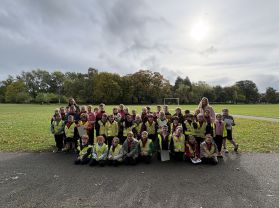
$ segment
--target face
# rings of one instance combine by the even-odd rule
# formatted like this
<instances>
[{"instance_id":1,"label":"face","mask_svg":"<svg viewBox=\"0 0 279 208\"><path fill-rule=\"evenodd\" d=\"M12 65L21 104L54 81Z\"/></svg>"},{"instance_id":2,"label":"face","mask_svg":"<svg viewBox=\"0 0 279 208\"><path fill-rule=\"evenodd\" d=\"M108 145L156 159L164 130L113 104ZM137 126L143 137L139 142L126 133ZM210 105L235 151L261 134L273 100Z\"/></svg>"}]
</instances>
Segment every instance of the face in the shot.
<instances>
[{"instance_id":1,"label":"face","mask_svg":"<svg viewBox=\"0 0 279 208\"><path fill-rule=\"evenodd\" d=\"M160 112L161 110L161 106L157 106L157 111Z\"/></svg>"},{"instance_id":2,"label":"face","mask_svg":"<svg viewBox=\"0 0 279 208\"><path fill-rule=\"evenodd\" d=\"M107 116L105 115L103 115L102 118L103 121L107 120Z\"/></svg>"},{"instance_id":3,"label":"face","mask_svg":"<svg viewBox=\"0 0 279 208\"><path fill-rule=\"evenodd\" d=\"M132 114L135 115L136 115L136 111L134 110L132 110Z\"/></svg>"},{"instance_id":4,"label":"face","mask_svg":"<svg viewBox=\"0 0 279 208\"><path fill-rule=\"evenodd\" d=\"M140 116L136 116L135 120L136 122L140 122L141 121L141 117Z\"/></svg>"},{"instance_id":5,"label":"face","mask_svg":"<svg viewBox=\"0 0 279 208\"><path fill-rule=\"evenodd\" d=\"M57 120L61 120L61 118L59 114L55 116L56 121Z\"/></svg>"},{"instance_id":6,"label":"face","mask_svg":"<svg viewBox=\"0 0 279 208\"><path fill-rule=\"evenodd\" d=\"M145 109L144 107L142 110L142 113L146 113L147 111L146 107Z\"/></svg>"},{"instance_id":7,"label":"face","mask_svg":"<svg viewBox=\"0 0 279 208\"><path fill-rule=\"evenodd\" d=\"M127 115L129 111L127 108L126 109L125 107L124 111Z\"/></svg>"},{"instance_id":8,"label":"face","mask_svg":"<svg viewBox=\"0 0 279 208\"><path fill-rule=\"evenodd\" d=\"M74 105L75 104L75 100L74 99L70 99L69 102L70 105Z\"/></svg>"},{"instance_id":9,"label":"face","mask_svg":"<svg viewBox=\"0 0 279 208\"><path fill-rule=\"evenodd\" d=\"M60 113L64 114L65 113L65 109L63 108L61 108L60 111Z\"/></svg>"},{"instance_id":10,"label":"face","mask_svg":"<svg viewBox=\"0 0 279 208\"><path fill-rule=\"evenodd\" d=\"M228 115L228 111L226 110L224 110L222 111L223 115L227 116Z\"/></svg>"},{"instance_id":11,"label":"face","mask_svg":"<svg viewBox=\"0 0 279 208\"><path fill-rule=\"evenodd\" d=\"M179 114L181 113L181 110L180 109L176 109L176 113Z\"/></svg>"},{"instance_id":12,"label":"face","mask_svg":"<svg viewBox=\"0 0 279 208\"><path fill-rule=\"evenodd\" d=\"M182 132L182 128L177 128L176 131L176 132L179 136Z\"/></svg>"},{"instance_id":13,"label":"face","mask_svg":"<svg viewBox=\"0 0 279 208\"><path fill-rule=\"evenodd\" d=\"M88 138L86 137L82 137L82 145L86 145L88 141Z\"/></svg>"},{"instance_id":14,"label":"face","mask_svg":"<svg viewBox=\"0 0 279 208\"><path fill-rule=\"evenodd\" d=\"M195 138L192 136L190 137L189 138L189 143L193 144L195 142Z\"/></svg>"},{"instance_id":15,"label":"face","mask_svg":"<svg viewBox=\"0 0 279 208\"><path fill-rule=\"evenodd\" d=\"M148 133L146 132L142 132L141 136L142 136L143 139L147 139L148 137Z\"/></svg>"},{"instance_id":16,"label":"face","mask_svg":"<svg viewBox=\"0 0 279 208\"><path fill-rule=\"evenodd\" d=\"M206 136L205 141L206 143L211 144L212 142L212 137L210 136Z\"/></svg>"},{"instance_id":17,"label":"face","mask_svg":"<svg viewBox=\"0 0 279 208\"><path fill-rule=\"evenodd\" d=\"M74 121L74 117L73 116L69 116L68 120L69 122L73 122Z\"/></svg>"},{"instance_id":18,"label":"face","mask_svg":"<svg viewBox=\"0 0 279 208\"><path fill-rule=\"evenodd\" d=\"M72 108L70 108L70 113L75 113L75 108L70 107Z\"/></svg>"},{"instance_id":19,"label":"face","mask_svg":"<svg viewBox=\"0 0 279 208\"><path fill-rule=\"evenodd\" d=\"M117 146L119 142L117 139L114 139L112 142L113 146Z\"/></svg>"},{"instance_id":20,"label":"face","mask_svg":"<svg viewBox=\"0 0 279 208\"><path fill-rule=\"evenodd\" d=\"M129 115L126 117L128 122L131 122L132 121L132 117Z\"/></svg>"},{"instance_id":21,"label":"face","mask_svg":"<svg viewBox=\"0 0 279 208\"><path fill-rule=\"evenodd\" d=\"M94 111L95 113L99 111L99 108L94 108Z\"/></svg>"},{"instance_id":22,"label":"face","mask_svg":"<svg viewBox=\"0 0 279 208\"><path fill-rule=\"evenodd\" d=\"M202 106L207 106L208 105L208 101L205 97L203 100L202 98Z\"/></svg>"},{"instance_id":23,"label":"face","mask_svg":"<svg viewBox=\"0 0 279 208\"><path fill-rule=\"evenodd\" d=\"M164 118L165 116L164 112L160 112L159 116L161 117L159 118Z\"/></svg>"},{"instance_id":24,"label":"face","mask_svg":"<svg viewBox=\"0 0 279 208\"><path fill-rule=\"evenodd\" d=\"M117 108L114 108L113 111L114 114L118 113L118 112Z\"/></svg>"},{"instance_id":25,"label":"face","mask_svg":"<svg viewBox=\"0 0 279 208\"><path fill-rule=\"evenodd\" d=\"M104 111L104 106L102 105L100 105L99 108L100 111Z\"/></svg>"},{"instance_id":26,"label":"face","mask_svg":"<svg viewBox=\"0 0 279 208\"><path fill-rule=\"evenodd\" d=\"M127 138L129 142L130 140L130 143L133 139L133 134L132 133L128 133Z\"/></svg>"},{"instance_id":27,"label":"face","mask_svg":"<svg viewBox=\"0 0 279 208\"><path fill-rule=\"evenodd\" d=\"M109 116L109 121L112 122L114 121L114 117L113 116Z\"/></svg>"},{"instance_id":28,"label":"face","mask_svg":"<svg viewBox=\"0 0 279 208\"><path fill-rule=\"evenodd\" d=\"M204 113L204 116L210 116L210 113L207 109Z\"/></svg>"},{"instance_id":29,"label":"face","mask_svg":"<svg viewBox=\"0 0 279 208\"><path fill-rule=\"evenodd\" d=\"M173 124L178 124L178 120L176 118L174 121L173 119Z\"/></svg>"},{"instance_id":30,"label":"face","mask_svg":"<svg viewBox=\"0 0 279 208\"><path fill-rule=\"evenodd\" d=\"M216 118L219 122L220 121L222 120L222 116L221 115L217 115Z\"/></svg>"},{"instance_id":31,"label":"face","mask_svg":"<svg viewBox=\"0 0 279 208\"><path fill-rule=\"evenodd\" d=\"M91 113L92 108L89 106L87 108L89 113L90 111Z\"/></svg>"},{"instance_id":32,"label":"face","mask_svg":"<svg viewBox=\"0 0 279 208\"><path fill-rule=\"evenodd\" d=\"M81 119L81 120L85 122L86 120L87 122L87 117L86 116L82 116Z\"/></svg>"},{"instance_id":33,"label":"face","mask_svg":"<svg viewBox=\"0 0 279 208\"><path fill-rule=\"evenodd\" d=\"M165 132L169 131L168 130L168 127L162 127L162 131Z\"/></svg>"},{"instance_id":34,"label":"face","mask_svg":"<svg viewBox=\"0 0 279 208\"><path fill-rule=\"evenodd\" d=\"M153 122L154 118L153 120L153 117L149 116L151 117L148 117L148 121L151 122Z\"/></svg>"}]
</instances>

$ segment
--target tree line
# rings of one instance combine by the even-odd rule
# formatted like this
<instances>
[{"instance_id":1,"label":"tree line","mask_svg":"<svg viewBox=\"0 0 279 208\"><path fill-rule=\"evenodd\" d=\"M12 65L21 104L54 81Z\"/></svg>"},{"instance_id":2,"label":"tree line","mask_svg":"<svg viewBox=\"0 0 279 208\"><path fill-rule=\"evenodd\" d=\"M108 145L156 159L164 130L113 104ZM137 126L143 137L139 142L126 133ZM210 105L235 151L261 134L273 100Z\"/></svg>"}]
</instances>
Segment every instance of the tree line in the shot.
<instances>
[{"instance_id":1,"label":"tree line","mask_svg":"<svg viewBox=\"0 0 279 208\"><path fill-rule=\"evenodd\" d=\"M259 93L257 86L253 81L249 80L238 81L234 85L223 87L219 85L213 86L201 81L192 83L188 77L183 78L178 76L173 85L159 73L148 70L140 70L132 74L128 74L124 76L115 73L105 72L99 72L95 69L89 68L87 73L68 72L64 73L57 71L51 73L45 70L38 69L28 72L23 72L15 77L9 76L7 79L0 82L0 103L50 103L67 102L67 98L73 97L80 103L96 103L117 104L121 103L126 104L153 104L162 103L164 98L179 98L181 104L198 103L201 97L207 97L211 102L218 103L279 103L279 93L273 87L268 87L265 93Z\"/></svg>"}]
</instances>

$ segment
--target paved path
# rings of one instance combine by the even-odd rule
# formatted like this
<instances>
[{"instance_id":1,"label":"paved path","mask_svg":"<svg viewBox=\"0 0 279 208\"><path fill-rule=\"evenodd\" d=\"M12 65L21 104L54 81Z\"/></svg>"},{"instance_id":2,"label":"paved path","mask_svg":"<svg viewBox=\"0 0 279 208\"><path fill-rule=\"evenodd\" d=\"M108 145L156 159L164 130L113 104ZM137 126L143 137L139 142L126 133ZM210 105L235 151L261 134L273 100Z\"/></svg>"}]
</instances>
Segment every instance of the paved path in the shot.
<instances>
[{"instance_id":1,"label":"paved path","mask_svg":"<svg viewBox=\"0 0 279 208\"><path fill-rule=\"evenodd\" d=\"M266 154L252 153L240 154L230 153L217 166L193 165L187 163L169 162L164 163L155 161L150 165L140 164L134 167L121 166L116 168L112 167L94 167L73 165L74 156L67 154L43 153L0 153L0 207L7 208L20 207L24 208L31 207L37 208L44 207L63 207L67 208L76 207L163 207L220 208L234 207L244 208L248 207L273 208L279 207L279 154Z\"/></svg>"},{"instance_id":2,"label":"paved path","mask_svg":"<svg viewBox=\"0 0 279 208\"><path fill-rule=\"evenodd\" d=\"M275 122L279 122L279 119L277 118L273 118L263 117L253 116L239 115L233 115L234 117L239 118L244 118L248 119L261 120Z\"/></svg>"}]
</instances>

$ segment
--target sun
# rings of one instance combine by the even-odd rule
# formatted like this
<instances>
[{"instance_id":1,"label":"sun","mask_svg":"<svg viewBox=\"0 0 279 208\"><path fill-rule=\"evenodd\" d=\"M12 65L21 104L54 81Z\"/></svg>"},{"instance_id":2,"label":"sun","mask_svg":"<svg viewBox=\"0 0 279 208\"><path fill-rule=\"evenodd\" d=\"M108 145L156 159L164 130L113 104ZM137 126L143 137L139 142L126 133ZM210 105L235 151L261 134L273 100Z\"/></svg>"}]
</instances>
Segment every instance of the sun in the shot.
<instances>
[{"instance_id":1,"label":"sun","mask_svg":"<svg viewBox=\"0 0 279 208\"><path fill-rule=\"evenodd\" d=\"M207 23L203 21L200 21L198 22L192 26L191 30L190 31L190 35L193 39L197 41L201 41L205 39L208 35L209 33L209 27Z\"/></svg>"}]
</instances>

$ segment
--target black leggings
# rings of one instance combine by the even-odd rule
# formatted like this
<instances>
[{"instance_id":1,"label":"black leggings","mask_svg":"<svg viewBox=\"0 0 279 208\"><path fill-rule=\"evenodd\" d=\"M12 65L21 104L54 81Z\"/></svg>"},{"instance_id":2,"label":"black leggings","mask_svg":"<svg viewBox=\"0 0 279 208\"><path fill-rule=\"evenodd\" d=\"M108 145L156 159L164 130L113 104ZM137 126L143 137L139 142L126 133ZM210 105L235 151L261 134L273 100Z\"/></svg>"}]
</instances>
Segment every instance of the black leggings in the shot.
<instances>
[{"instance_id":1,"label":"black leggings","mask_svg":"<svg viewBox=\"0 0 279 208\"><path fill-rule=\"evenodd\" d=\"M56 146L60 151L63 147L64 134L59 134L61 135L54 135L55 140L56 144Z\"/></svg>"},{"instance_id":2,"label":"black leggings","mask_svg":"<svg viewBox=\"0 0 279 208\"><path fill-rule=\"evenodd\" d=\"M218 152L221 152L223 141L223 136L219 135L216 135L214 139L214 143L215 142L217 146Z\"/></svg>"}]
</instances>

